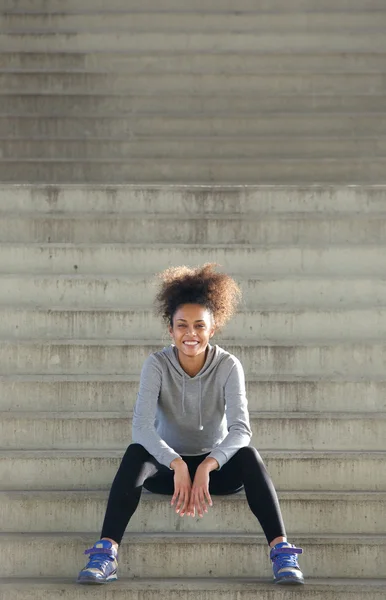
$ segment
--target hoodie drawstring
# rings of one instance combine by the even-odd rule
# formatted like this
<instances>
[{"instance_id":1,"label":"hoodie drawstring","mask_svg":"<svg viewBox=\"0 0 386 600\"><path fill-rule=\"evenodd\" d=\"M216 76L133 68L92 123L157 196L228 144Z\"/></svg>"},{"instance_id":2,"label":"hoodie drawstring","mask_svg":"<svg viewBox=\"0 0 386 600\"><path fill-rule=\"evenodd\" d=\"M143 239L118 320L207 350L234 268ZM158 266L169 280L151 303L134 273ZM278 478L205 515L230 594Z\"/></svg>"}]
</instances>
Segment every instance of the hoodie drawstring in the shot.
<instances>
[{"instance_id":1,"label":"hoodie drawstring","mask_svg":"<svg viewBox=\"0 0 386 600\"><path fill-rule=\"evenodd\" d=\"M199 377L199 417L200 419L199 430L203 430L202 419L202 412L201 408L202 402L202 390L201 381L201 377Z\"/></svg>"},{"instance_id":2,"label":"hoodie drawstring","mask_svg":"<svg viewBox=\"0 0 386 600\"><path fill-rule=\"evenodd\" d=\"M183 414L187 415L186 414L185 403L185 385L186 387L185 381L185 377L183 374L182 379L182 402Z\"/></svg>"},{"instance_id":3,"label":"hoodie drawstring","mask_svg":"<svg viewBox=\"0 0 386 600\"><path fill-rule=\"evenodd\" d=\"M201 377L198 378L199 384L199 430L203 431L202 418L202 386ZM182 377L182 406L183 414L186 415L185 401L186 383L186 379L184 375Z\"/></svg>"}]
</instances>

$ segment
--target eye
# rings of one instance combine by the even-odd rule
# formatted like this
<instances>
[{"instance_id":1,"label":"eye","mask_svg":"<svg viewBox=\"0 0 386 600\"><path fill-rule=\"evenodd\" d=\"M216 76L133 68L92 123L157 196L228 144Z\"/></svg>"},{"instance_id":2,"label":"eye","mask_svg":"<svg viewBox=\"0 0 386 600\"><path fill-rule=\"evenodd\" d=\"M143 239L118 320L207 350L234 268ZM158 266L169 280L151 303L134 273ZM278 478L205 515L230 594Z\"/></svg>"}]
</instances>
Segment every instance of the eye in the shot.
<instances>
[{"instance_id":1,"label":"eye","mask_svg":"<svg viewBox=\"0 0 386 600\"><path fill-rule=\"evenodd\" d=\"M187 326L183 324L179 324L178 326L179 328L183 328Z\"/></svg>"}]
</instances>

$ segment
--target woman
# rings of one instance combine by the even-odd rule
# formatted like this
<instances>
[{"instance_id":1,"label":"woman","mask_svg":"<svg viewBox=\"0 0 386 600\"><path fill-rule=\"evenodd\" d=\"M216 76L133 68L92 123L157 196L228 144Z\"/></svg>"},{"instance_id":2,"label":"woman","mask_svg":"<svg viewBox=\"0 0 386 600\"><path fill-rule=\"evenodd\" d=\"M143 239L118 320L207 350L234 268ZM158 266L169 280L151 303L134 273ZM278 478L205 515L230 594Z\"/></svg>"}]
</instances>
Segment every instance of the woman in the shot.
<instances>
[{"instance_id":1,"label":"woman","mask_svg":"<svg viewBox=\"0 0 386 600\"><path fill-rule=\"evenodd\" d=\"M213 504L210 495L235 493L244 487L249 507L260 523L269 544L275 583L304 583L296 557L303 552L287 542L285 529L275 489L257 450L249 445L251 435L243 369L238 359L218 346L213 346L208 342L233 314L241 294L236 282L226 274L216 272L213 264L207 264L200 268L177 267L168 269L160 275L162 282L156 301L158 312L167 323L173 344L150 355L143 365L133 420L132 443L127 449L111 488L100 540L84 553L90 555L90 560L78 577L78 583L104 583L117 579L118 548L127 526L139 503L142 487L155 493L172 495L171 505L180 516L202 517Z\"/></svg>"}]
</instances>

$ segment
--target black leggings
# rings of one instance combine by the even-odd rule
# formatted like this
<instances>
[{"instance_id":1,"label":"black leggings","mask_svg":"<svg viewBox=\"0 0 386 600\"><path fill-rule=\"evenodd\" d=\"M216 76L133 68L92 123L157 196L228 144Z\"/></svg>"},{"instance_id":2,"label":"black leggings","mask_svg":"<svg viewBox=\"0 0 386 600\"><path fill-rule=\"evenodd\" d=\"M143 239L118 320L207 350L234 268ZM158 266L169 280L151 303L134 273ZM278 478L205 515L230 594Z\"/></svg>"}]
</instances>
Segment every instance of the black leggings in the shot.
<instances>
[{"instance_id":1,"label":"black leggings","mask_svg":"<svg viewBox=\"0 0 386 600\"><path fill-rule=\"evenodd\" d=\"M174 495L174 471L162 465L140 444L131 444L127 449L114 480L111 488L101 536L111 539L120 544L127 526L139 503L142 487L154 493ZM255 448L250 446L241 448L219 471L214 470L210 474L209 493L215 495L225 495L235 493L244 487L248 503L250 508L259 521L269 544L277 537L286 535L285 529L276 492L270 477L259 454ZM209 453L197 456L182 456L188 467L192 482L198 466Z\"/></svg>"},{"instance_id":2,"label":"black leggings","mask_svg":"<svg viewBox=\"0 0 386 600\"><path fill-rule=\"evenodd\" d=\"M127 449L111 487L108 503L101 536L109 538L120 544L127 526L139 503L143 486L147 490L156 494L166 494L172 496L174 492L174 472L162 465L140 444L131 444ZM209 478L209 493L215 495L234 494L244 487L249 507L260 523L269 544L277 537L286 535L285 529L276 492L270 477L257 450L250 446L242 448L218 471L211 471ZM182 456L187 464L192 482L198 466L209 453L198 456Z\"/></svg>"}]
</instances>

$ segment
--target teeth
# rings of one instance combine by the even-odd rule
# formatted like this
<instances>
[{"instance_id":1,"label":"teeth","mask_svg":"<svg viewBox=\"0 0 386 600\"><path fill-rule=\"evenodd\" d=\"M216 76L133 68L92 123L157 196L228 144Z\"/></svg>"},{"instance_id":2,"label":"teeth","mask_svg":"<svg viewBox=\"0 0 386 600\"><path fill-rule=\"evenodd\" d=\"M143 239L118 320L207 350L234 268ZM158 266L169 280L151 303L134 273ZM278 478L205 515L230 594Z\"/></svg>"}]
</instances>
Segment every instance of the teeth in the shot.
<instances>
[{"instance_id":1,"label":"teeth","mask_svg":"<svg viewBox=\"0 0 386 600\"><path fill-rule=\"evenodd\" d=\"M184 344L189 345L195 345L199 342L184 342Z\"/></svg>"}]
</instances>

